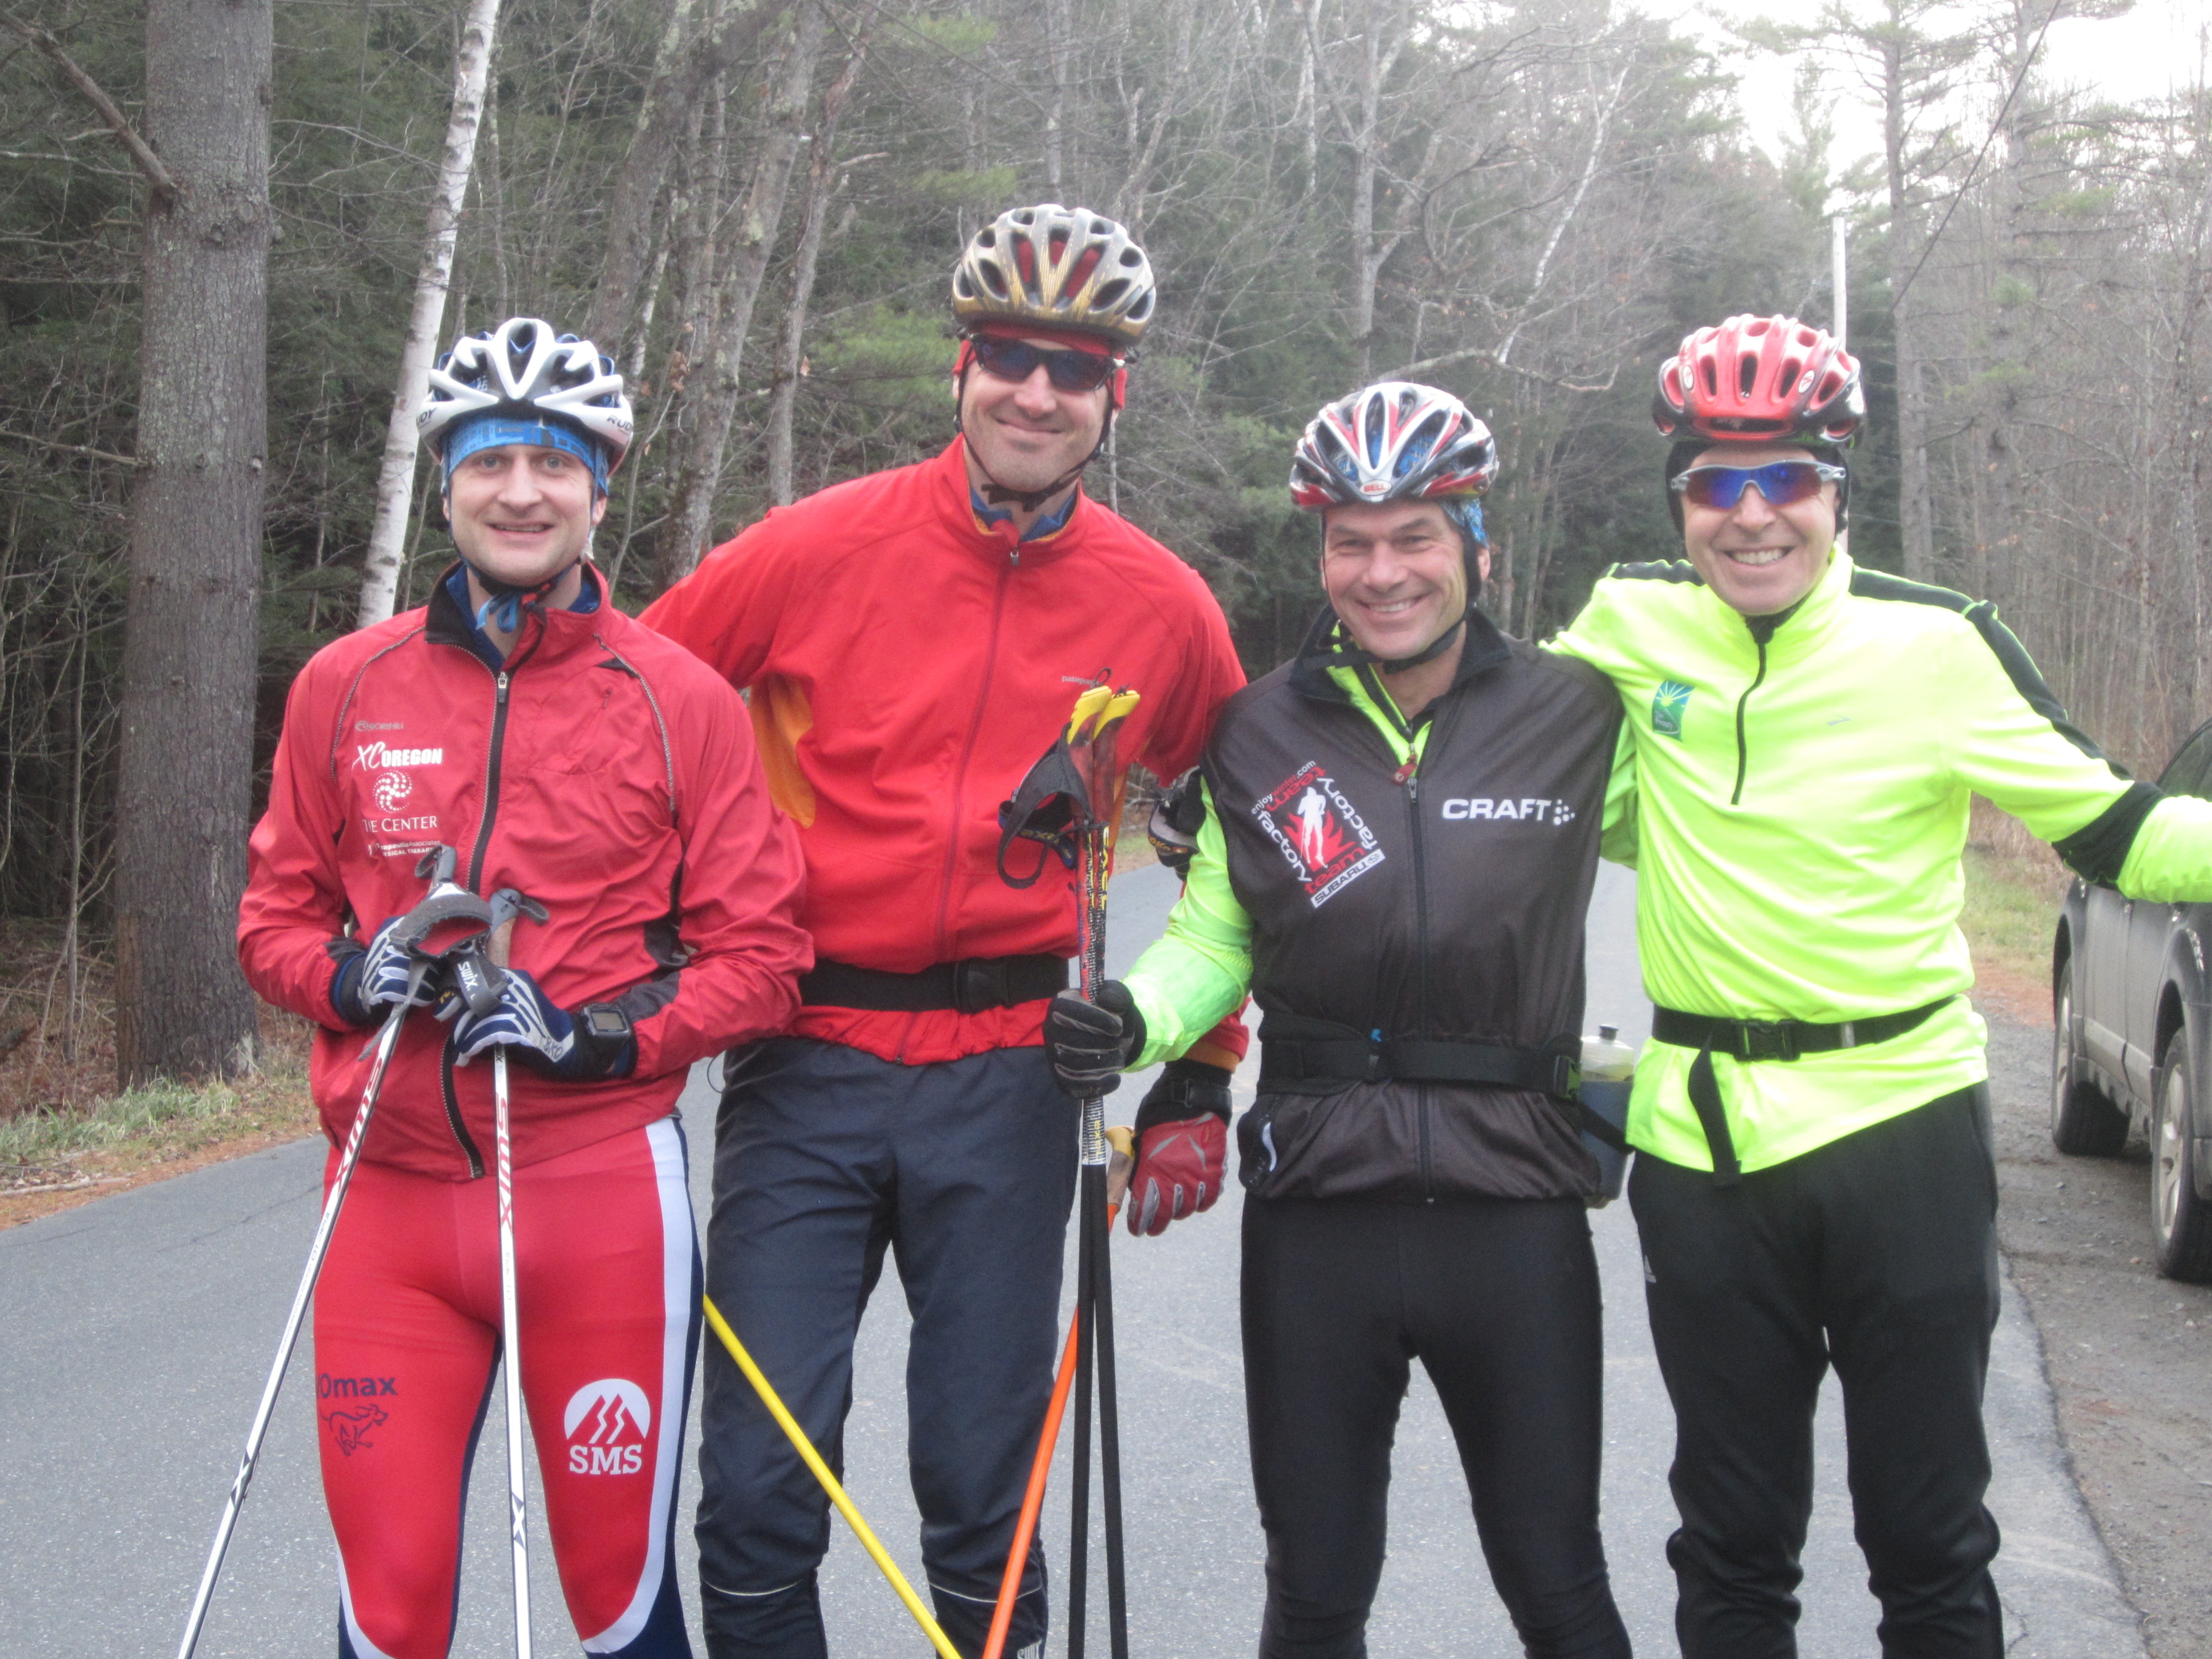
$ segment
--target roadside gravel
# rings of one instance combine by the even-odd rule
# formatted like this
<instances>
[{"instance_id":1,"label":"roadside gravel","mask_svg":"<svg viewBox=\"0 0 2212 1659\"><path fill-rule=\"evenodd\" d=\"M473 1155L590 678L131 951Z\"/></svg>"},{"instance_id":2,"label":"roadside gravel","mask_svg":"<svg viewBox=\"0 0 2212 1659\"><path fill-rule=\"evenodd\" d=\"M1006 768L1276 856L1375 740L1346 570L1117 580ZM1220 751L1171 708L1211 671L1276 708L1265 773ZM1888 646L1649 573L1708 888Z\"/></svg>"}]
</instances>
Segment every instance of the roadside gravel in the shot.
<instances>
[{"instance_id":1,"label":"roadside gravel","mask_svg":"<svg viewBox=\"0 0 2212 1659\"><path fill-rule=\"evenodd\" d=\"M2150 1261L2148 1157L2138 1145L2117 1159L2072 1158L2054 1152L2048 1133L2051 1028L2027 1016L2015 998L2012 1012L1983 1006L1990 1025L1990 1056L2001 1195L1998 1232L2014 1279L2040 1330L2062 1436L2081 1490L2143 1621L2152 1659L2203 1659L2212 1653L2212 1288L2159 1279Z\"/></svg>"}]
</instances>

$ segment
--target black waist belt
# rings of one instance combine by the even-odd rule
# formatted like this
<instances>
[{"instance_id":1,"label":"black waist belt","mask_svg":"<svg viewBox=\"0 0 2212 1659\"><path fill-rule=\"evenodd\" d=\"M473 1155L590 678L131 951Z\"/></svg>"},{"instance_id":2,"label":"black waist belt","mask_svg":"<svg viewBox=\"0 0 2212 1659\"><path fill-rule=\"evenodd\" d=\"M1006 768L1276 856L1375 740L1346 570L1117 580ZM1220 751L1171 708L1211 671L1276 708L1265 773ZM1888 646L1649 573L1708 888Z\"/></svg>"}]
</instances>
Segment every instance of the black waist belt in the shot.
<instances>
[{"instance_id":1,"label":"black waist belt","mask_svg":"<svg viewBox=\"0 0 2212 1659\"><path fill-rule=\"evenodd\" d=\"M1741 1169L1718 1092L1711 1057L1720 1052L1743 1062L1792 1061L1804 1054L1842 1050L1884 1042L1912 1030L1954 999L1948 996L1913 1009L1851 1021L1826 1024L1794 1021L1746 1021L1692 1013L1655 1006L1651 1034L1656 1041L1698 1050L1687 1077L1688 1095L1712 1151L1716 1186L1732 1187L1741 1183Z\"/></svg>"},{"instance_id":2,"label":"black waist belt","mask_svg":"<svg viewBox=\"0 0 2212 1659\"><path fill-rule=\"evenodd\" d=\"M1586 1107L1578 1097L1581 1038L1570 1034L1534 1047L1433 1037L1361 1038L1348 1028L1270 1015L1261 1032L1261 1092L1310 1093L1301 1084L1395 1081L1492 1085L1542 1094L1552 1098L1576 1129L1590 1133L1617 1151L1626 1150L1622 1130ZM1297 1035L1279 1035L1287 1028Z\"/></svg>"},{"instance_id":3,"label":"black waist belt","mask_svg":"<svg viewBox=\"0 0 2212 1659\"><path fill-rule=\"evenodd\" d=\"M1427 1037L1274 1036L1262 1030L1261 1089L1306 1080L1376 1081L1393 1080L1487 1085L1572 1097L1578 1076L1579 1045L1531 1047Z\"/></svg>"},{"instance_id":4,"label":"black waist belt","mask_svg":"<svg viewBox=\"0 0 2212 1659\"><path fill-rule=\"evenodd\" d=\"M1068 987L1067 962L1058 956L1042 954L969 959L938 963L910 974L873 969L824 959L799 979L800 998L804 1005L885 1012L921 1012L954 1010L968 1015L1048 998Z\"/></svg>"}]
</instances>

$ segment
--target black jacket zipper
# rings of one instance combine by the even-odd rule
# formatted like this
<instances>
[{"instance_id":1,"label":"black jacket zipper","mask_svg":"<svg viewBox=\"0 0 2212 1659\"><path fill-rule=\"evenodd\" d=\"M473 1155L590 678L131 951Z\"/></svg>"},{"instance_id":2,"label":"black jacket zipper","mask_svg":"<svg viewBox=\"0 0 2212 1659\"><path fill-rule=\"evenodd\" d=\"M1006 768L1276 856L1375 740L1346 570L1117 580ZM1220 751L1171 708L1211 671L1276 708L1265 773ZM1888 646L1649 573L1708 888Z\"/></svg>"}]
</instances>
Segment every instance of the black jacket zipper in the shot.
<instances>
[{"instance_id":1,"label":"black jacket zipper","mask_svg":"<svg viewBox=\"0 0 2212 1659\"><path fill-rule=\"evenodd\" d=\"M1430 1035L1429 967L1430 956L1425 841L1419 803L1419 770L1425 750L1418 747L1398 769L1406 788L1413 866L1413 894L1416 910L1416 1031L1422 1037ZM1430 1090L1426 1085L1416 1084L1422 1200L1434 1202ZM1431 742L1443 743L1445 738L1443 720L1458 713L1459 703L1455 698L1448 706L1430 714ZM1399 721L1410 748L1417 735L1415 727Z\"/></svg>"},{"instance_id":2,"label":"black jacket zipper","mask_svg":"<svg viewBox=\"0 0 2212 1659\"><path fill-rule=\"evenodd\" d=\"M489 742L484 798L478 836L471 855L465 884L471 891L478 891L497 809L505 726L508 710L509 673L495 670L495 695L494 720ZM454 1078L455 1046L450 1031L441 1054L441 1078L444 1103L451 1131L468 1162L471 1179L482 1178L486 1171L482 1153L468 1131L460 1109Z\"/></svg>"},{"instance_id":3,"label":"black jacket zipper","mask_svg":"<svg viewBox=\"0 0 2212 1659\"><path fill-rule=\"evenodd\" d=\"M1735 708L1735 731L1738 760L1735 786L1730 800L1731 806L1740 805L1747 770L1747 706L1750 696L1761 687L1767 670L1767 647L1777 629L1797 608L1793 605L1790 610L1772 615L1745 617L1758 653L1758 668L1753 680L1740 696Z\"/></svg>"}]
</instances>

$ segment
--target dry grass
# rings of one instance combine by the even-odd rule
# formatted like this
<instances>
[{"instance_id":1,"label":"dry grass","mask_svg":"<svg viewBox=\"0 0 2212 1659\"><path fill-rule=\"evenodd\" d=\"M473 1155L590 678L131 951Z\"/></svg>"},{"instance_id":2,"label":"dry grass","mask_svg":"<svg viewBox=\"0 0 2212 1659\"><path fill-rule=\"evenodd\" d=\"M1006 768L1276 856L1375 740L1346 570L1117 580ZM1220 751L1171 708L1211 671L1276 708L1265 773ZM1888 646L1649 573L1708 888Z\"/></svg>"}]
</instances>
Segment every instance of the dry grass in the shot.
<instances>
[{"instance_id":1,"label":"dry grass","mask_svg":"<svg viewBox=\"0 0 2212 1659\"><path fill-rule=\"evenodd\" d=\"M167 1083L119 1092L116 1088L112 994L106 964L88 953L70 963L65 935L52 925L12 922L0 927L0 1228L94 1198L311 1133L315 1127L306 1079L307 1023L264 1006L261 1012L258 1069L249 1077L201 1084ZM78 993L69 994L73 968Z\"/></svg>"},{"instance_id":2,"label":"dry grass","mask_svg":"<svg viewBox=\"0 0 2212 1659\"><path fill-rule=\"evenodd\" d=\"M1976 1001L1993 1004L2015 1018L2045 1024L2050 1017L2051 943L2057 911L2070 877L2054 853L2013 818L1976 798L1965 859L1966 897L1960 922L1973 953L1977 974Z\"/></svg>"}]
</instances>

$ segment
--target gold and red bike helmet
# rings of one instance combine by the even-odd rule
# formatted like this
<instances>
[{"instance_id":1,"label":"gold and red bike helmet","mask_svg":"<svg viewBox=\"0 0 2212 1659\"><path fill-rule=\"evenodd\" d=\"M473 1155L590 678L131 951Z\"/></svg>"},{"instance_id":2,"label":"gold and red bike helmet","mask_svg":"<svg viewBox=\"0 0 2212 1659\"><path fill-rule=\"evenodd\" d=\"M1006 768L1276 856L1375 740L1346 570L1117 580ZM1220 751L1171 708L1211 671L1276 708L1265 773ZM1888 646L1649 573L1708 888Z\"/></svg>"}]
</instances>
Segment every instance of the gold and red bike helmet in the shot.
<instances>
[{"instance_id":1,"label":"gold and red bike helmet","mask_svg":"<svg viewBox=\"0 0 2212 1659\"><path fill-rule=\"evenodd\" d=\"M1044 329L1085 332L1104 337L1125 358L1140 341L1153 319L1158 289L1148 258L1121 223L1089 210L1046 204L1009 210L970 238L951 278L954 319L964 334L990 324L1024 324Z\"/></svg>"}]
</instances>

